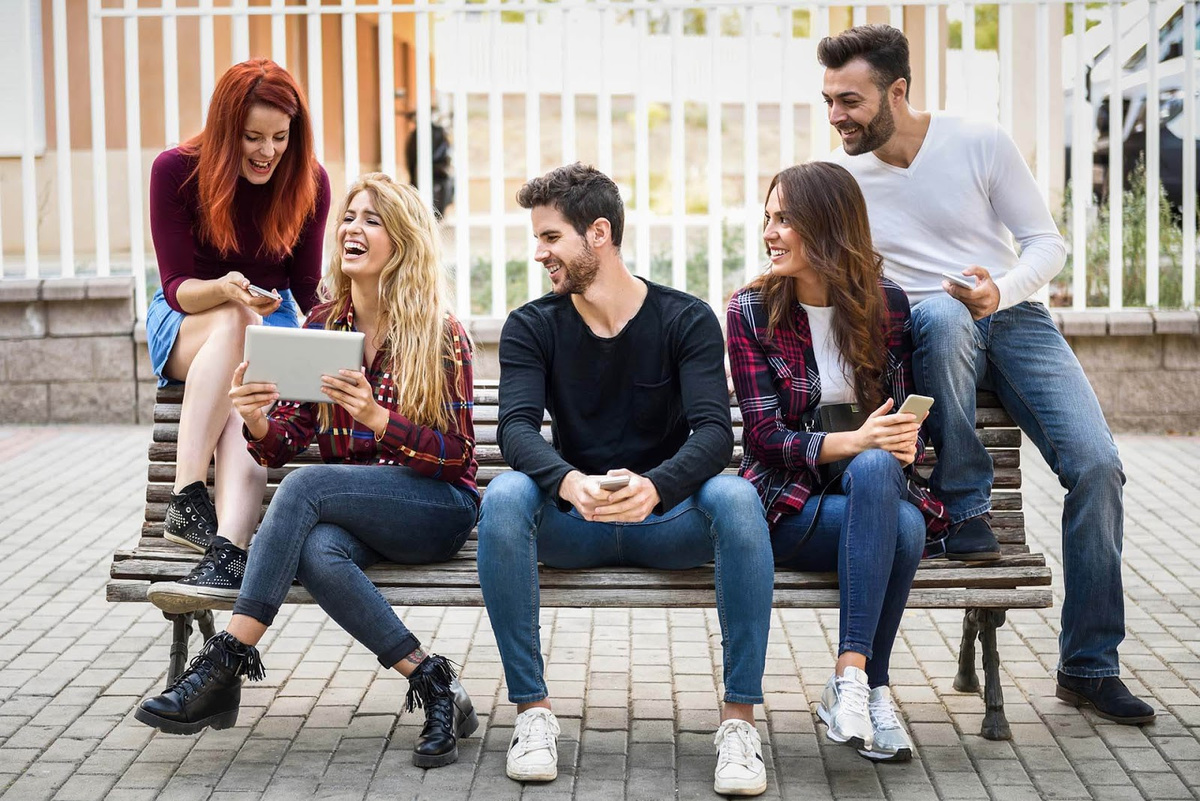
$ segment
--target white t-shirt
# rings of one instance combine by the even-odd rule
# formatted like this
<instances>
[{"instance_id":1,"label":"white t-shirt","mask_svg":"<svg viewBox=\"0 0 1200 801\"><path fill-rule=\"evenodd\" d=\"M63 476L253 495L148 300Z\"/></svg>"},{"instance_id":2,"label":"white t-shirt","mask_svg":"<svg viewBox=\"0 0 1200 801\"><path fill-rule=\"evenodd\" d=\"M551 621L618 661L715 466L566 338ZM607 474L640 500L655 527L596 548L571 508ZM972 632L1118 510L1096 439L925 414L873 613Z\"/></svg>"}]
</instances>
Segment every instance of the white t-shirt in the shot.
<instances>
[{"instance_id":1,"label":"white t-shirt","mask_svg":"<svg viewBox=\"0 0 1200 801\"><path fill-rule=\"evenodd\" d=\"M833 337L832 323L835 310L832 306L820 307L800 304L807 314L811 331L813 348L816 359L821 391L821 406L844 403L851 403L855 401L852 383L845 363Z\"/></svg>"},{"instance_id":2,"label":"white t-shirt","mask_svg":"<svg viewBox=\"0 0 1200 801\"><path fill-rule=\"evenodd\" d=\"M853 173L866 198L874 246L884 258L885 274L905 289L913 304L942 293L942 272L959 273L973 263L987 268L1000 290L999 309L1008 308L1029 298L1061 270L1065 262L1065 246L1031 173L1013 140L997 125L934 112L924 141L908 169L884 163L873 152L849 157L841 147L827 158ZM1020 245L1019 257L1011 242L1014 236Z\"/></svg>"}]
</instances>

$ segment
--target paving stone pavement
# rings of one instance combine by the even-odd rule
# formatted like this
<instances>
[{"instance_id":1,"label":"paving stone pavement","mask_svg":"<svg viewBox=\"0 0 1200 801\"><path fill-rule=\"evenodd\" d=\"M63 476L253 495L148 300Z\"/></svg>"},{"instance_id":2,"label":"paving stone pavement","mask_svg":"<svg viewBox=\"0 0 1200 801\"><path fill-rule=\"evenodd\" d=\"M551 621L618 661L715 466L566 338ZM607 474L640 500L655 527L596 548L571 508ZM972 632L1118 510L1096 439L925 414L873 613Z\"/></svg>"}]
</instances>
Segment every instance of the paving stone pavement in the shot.
<instances>
[{"instance_id":1,"label":"paving stone pavement","mask_svg":"<svg viewBox=\"0 0 1200 801\"><path fill-rule=\"evenodd\" d=\"M3 799L397 799L710 799L720 657L719 627L713 610L547 610L542 619L549 681L561 722L560 778L551 785L523 787L504 778L503 763L515 711L507 702L495 643L482 609L401 608L405 622L435 650L464 664L463 679L484 719L481 735L463 742L459 764L427 772L410 766L410 749L421 718L397 714L407 685L313 607L286 607L263 643L267 680L247 686L237 727L193 737L162 736L132 719L138 700L163 685L169 645L168 623L149 605L106 603L104 589L111 552L134 542L142 517L148 428L116 427L0 428L0 789ZM1200 781L1200 596L1200 438L1119 437L1127 472L1125 558L1128 637L1122 649L1123 673L1134 691L1153 699L1161 714L1156 725L1142 729L1116 726L1070 708L1052 698L1058 610L1012 612L999 635L1011 743L981 740L982 699L952 690L962 612L909 611L893 659L893 687L918 745L918 758L908 765L871 765L845 747L827 744L810 711L833 664L837 611L779 610L774 615L767 665L765 711L759 725L767 750L771 799L1195 799ZM1032 449L1025 449L1025 493L1030 545L1047 553L1061 593L1059 530L1062 490Z\"/></svg>"}]
</instances>

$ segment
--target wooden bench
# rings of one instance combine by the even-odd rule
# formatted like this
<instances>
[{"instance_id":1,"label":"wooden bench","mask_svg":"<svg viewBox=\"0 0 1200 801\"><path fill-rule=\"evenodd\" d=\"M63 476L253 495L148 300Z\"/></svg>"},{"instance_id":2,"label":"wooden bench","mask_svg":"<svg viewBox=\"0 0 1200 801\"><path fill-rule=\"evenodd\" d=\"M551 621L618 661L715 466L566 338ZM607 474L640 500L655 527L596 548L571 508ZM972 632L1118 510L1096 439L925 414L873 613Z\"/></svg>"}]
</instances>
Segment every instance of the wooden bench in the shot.
<instances>
[{"instance_id":1,"label":"wooden bench","mask_svg":"<svg viewBox=\"0 0 1200 801\"><path fill-rule=\"evenodd\" d=\"M975 666L975 639L980 640L985 675L983 737L1008 740L1010 732L1003 708L995 633L1010 608L1045 608L1052 604L1050 571L1042 554L1031 554L1026 543L1020 486L1020 432L992 394L980 393L976 426L995 463L992 522L1004 553L1000 561L973 565L941 559L923 560L908 601L909 608L960 608L965 610L963 637L955 689L964 692L979 692ZM163 520L175 474L176 438L183 387L176 386L158 390L149 460L145 519L136 548L115 553L106 598L115 602L144 602L150 582L179 579L198 561L197 553L162 539ZM540 568L541 602L546 607L714 607L713 566L670 572L626 567L569 571ZM397 606L483 606L475 564L476 544L473 536L455 558L444 564L425 566L377 565L366 571L388 601ZM478 381L476 386L475 411L479 486L484 490L491 479L507 469L496 443L498 391L495 382ZM839 608L836 574L777 570L775 578L774 604L780 607ZM165 615L174 625L170 677L184 670L193 623L198 624L205 639L214 633L211 611L184 615ZM320 461L315 444L285 468L269 470L268 502L280 480L290 471ZM312 599L300 585L293 585L286 600L292 603L312 603ZM740 411L732 406L736 441L740 441ZM739 444L728 472L735 473L742 450ZM543 433L549 439L548 417Z\"/></svg>"}]
</instances>

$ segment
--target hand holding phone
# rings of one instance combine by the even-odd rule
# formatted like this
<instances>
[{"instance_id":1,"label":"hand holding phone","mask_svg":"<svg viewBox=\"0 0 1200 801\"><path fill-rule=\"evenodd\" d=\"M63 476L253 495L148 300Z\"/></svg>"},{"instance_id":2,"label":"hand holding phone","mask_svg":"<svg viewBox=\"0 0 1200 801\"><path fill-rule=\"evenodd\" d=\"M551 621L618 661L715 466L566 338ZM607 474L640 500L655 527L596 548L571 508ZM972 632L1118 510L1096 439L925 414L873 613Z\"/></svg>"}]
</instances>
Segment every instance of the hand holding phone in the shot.
<instances>
[{"instance_id":1,"label":"hand holding phone","mask_svg":"<svg viewBox=\"0 0 1200 801\"><path fill-rule=\"evenodd\" d=\"M898 410L898 413L909 414L913 414L919 423L935 402L932 397L915 394L910 394L905 400Z\"/></svg>"},{"instance_id":2,"label":"hand holding phone","mask_svg":"<svg viewBox=\"0 0 1200 801\"><path fill-rule=\"evenodd\" d=\"M248 284L247 291L251 294L260 297L270 299L278 299L280 296L273 290L267 290L253 284Z\"/></svg>"},{"instance_id":3,"label":"hand holding phone","mask_svg":"<svg viewBox=\"0 0 1200 801\"><path fill-rule=\"evenodd\" d=\"M941 272L943 278L961 287L971 290L976 289L976 282L960 274L949 272Z\"/></svg>"},{"instance_id":4,"label":"hand holding phone","mask_svg":"<svg viewBox=\"0 0 1200 801\"><path fill-rule=\"evenodd\" d=\"M625 488L630 482L630 476L626 475L619 475L617 476L605 476L600 478L599 485L602 490L609 491L614 491Z\"/></svg>"}]
</instances>

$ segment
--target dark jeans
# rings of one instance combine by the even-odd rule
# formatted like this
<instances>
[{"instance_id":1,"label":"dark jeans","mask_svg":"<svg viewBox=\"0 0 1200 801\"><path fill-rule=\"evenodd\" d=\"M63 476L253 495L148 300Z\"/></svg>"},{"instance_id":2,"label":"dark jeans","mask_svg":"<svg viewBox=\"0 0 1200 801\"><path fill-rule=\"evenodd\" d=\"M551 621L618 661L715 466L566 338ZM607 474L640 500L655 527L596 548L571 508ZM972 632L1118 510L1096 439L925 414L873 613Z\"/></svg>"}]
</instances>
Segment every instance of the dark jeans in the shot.
<instances>
[{"instance_id":1,"label":"dark jeans","mask_svg":"<svg viewBox=\"0 0 1200 801\"><path fill-rule=\"evenodd\" d=\"M783 517L772 531L772 543L777 567L811 571L838 571L840 602L839 653L850 651L867 656L867 676L872 687L887 685L890 656L908 596L925 544L925 521L919 509L907 501L907 484L901 465L893 456L882 450L868 450L855 457L843 475L840 494L827 493L818 507L816 496L810 499L799 513ZM798 543L816 516L813 535L799 547Z\"/></svg>"},{"instance_id":2,"label":"dark jeans","mask_svg":"<svg viewBox=\"0 0 1200 801\"><path fill-rule=\"evenodd\" d=\"M298 579L332 619L375 654L383 666L390 667L419 646L419 641L405 626L363 570L382 559L402 564L425 564L446 561L462 547L476 521L477 504L469 492L398 466L344 465L316 465L291 472L280 484L251 546L245 578L233 611L271 625L294 579Z\"/></svg>"}]
</instances>

